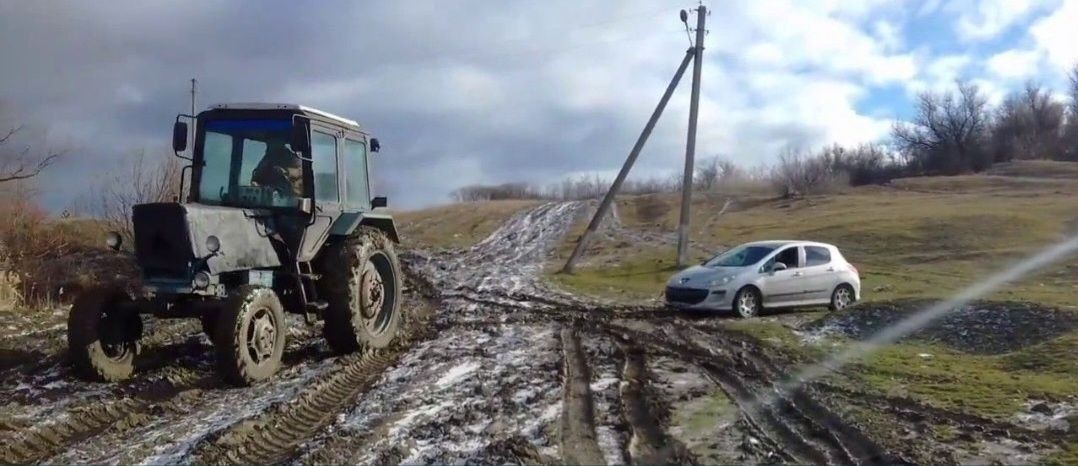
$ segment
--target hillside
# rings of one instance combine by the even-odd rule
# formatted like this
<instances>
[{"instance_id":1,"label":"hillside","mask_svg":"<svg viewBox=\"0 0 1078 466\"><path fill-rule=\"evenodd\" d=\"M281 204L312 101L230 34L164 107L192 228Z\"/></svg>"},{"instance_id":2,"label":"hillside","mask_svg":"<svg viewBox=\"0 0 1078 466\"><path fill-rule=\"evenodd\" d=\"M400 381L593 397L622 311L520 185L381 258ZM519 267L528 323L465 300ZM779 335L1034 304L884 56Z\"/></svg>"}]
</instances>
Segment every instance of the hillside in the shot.
<instances>
[{"instance_id":1,"label":"hillside","mask_svg":"<svg viewBox=\"0 0 1078 466\"><path fill-rule=\"evenodd\" d=\"M1078 231L1078 175L1060 178L1072 164L1039 162L1035 170L1021 164L1007 164L998 168L996 173L1016 173L1022 176L981 175L899 179L887 186L850 187L839 193L791 200L706 193L694 196L692 238L694 260L702 260L715 252L743 242L766 239L804 239L835 243L861 272L866 300L921 297L942 297L1015 260ZM656 298L674 267L675 246L671 233L677 229L679 197L673 193L620 198L617 203L618 221L629 230L644 233L655 239L644 244L625 235L601 235L588 252L587 259L574 275L551 275L552 279L572 290L616 298ZM1073 299L1078 291L1078 262L1068 261L997 294L995 298L1024 300L1067 306L1078 305ZM584 229L581 221L555 260L564 262L578 233ZM734 201L722 217L716 215L728 199Z\"/></svg>"}]
</instances>

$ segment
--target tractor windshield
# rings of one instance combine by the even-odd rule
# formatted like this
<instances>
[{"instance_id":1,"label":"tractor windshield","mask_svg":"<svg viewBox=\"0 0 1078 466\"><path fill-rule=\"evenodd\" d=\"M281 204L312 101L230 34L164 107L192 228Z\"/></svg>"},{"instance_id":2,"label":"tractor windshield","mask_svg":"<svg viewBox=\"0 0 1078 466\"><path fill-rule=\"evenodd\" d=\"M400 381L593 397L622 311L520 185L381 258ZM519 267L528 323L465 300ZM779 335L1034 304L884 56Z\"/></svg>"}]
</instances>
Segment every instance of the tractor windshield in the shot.
<instances>
[{"instance_id":1,"label":"tractor windshield","mask_svg":"<svg viewBox=\"0 0 1078 466\"><path fill-rule=\"evenodd\" d=\"M202 163L198 179L198 194L200 202L213 205L225 205L243 207L296 207L298 198L304 195L301 160L292 152L288 144L291 125L290 120L266 119L230 120L210 120L203 123L204 135L202 142Z\"/></svg>"}]
</instances>

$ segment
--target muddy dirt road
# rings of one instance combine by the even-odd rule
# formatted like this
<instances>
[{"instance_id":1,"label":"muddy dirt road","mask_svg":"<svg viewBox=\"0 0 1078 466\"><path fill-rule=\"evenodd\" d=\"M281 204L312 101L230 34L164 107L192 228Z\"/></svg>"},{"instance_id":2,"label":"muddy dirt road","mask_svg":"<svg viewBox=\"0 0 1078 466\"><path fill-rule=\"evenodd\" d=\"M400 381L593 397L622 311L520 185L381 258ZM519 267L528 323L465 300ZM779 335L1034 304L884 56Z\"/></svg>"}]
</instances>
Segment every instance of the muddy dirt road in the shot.
<instances>
[{"instance_id":1,"label":"muddy dirt road","mask_svg":"<svg viewBox=\"0 0 1078 466\"><path fill-rule=\"evenodd\" d=\"M815 386L796 393L779 393L771 405L756 404L756 395L769 393L786 372L750 339L726 330L714 318L689 318L653 308L628 308L590 301L548 288L539 278L542 264L573 222L588 209L583 203L556 203L519 214L470 250L430 255L415 250L402 255L410 279L406 295L407 329L399 345L384 351L334 358L320 338L320 329L295 323L282 372L269 382L243 389L229 388L212 372L212 347L193 321L147 321L146 354L134 379L121 384L92 384L74 380L64 360L64 312L45 313L11 325L0 339L0 463L532 463L803 463L862 464L955 461L949 452L913 442L881 444L836 411L835 406L894 404L896 425L916 427L918 407ZM972 426L973 435L992 436L982 421L933 410L942 422Z\"/></svg>"}]
</instances>

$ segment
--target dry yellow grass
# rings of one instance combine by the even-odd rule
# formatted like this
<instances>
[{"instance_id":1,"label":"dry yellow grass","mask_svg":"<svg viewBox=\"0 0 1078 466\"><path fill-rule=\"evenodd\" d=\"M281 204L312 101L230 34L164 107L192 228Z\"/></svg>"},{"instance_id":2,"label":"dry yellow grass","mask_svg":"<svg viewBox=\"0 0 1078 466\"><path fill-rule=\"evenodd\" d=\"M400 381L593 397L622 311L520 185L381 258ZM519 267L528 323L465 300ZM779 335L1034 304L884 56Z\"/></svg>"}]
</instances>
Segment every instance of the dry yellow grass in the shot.
<instances>
[{"instance_id":1,"label":"dry yellow grass","mask_svg":"<svg viewBox=\"0 0 1078 466\"><path fill-rule=\"evenodd\" d=\"M485 238L513 214L539 204L539 201L521 200L508 200L506 201L490 201L453 204L420 210L393 213L400 230L402 243L407 247L440 248L466 248Z\"/></svg>"}]
</instances>

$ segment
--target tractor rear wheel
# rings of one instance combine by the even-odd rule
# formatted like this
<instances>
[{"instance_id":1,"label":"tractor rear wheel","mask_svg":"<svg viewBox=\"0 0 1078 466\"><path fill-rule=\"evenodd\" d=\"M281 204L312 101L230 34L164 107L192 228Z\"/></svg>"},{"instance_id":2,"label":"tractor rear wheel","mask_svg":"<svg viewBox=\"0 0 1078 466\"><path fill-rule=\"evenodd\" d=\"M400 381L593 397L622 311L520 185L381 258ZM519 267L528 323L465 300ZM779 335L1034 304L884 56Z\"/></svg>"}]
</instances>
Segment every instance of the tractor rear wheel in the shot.
<instances>
[{"instance_id":1,"label":"tractor rear wheel","mask_svg":"<svg viewBox=\"0 0 1078 466\"><path fill-rule=\"evenodd\" d=\"M235 289L226 300L223 308L218 314L214 330L217 334L214 339L218 369L224 378L233 384L245 386L270 378L279 369L284 349L287 324L282 304L272 289L249 285L244 285Z\"/></svg>"},{"instance_id":2,"label":"tractor rear wheel","mask_svg":"<svg viewBox=\"0 0 1078 466\"><path fill-rule=\"evenodd\" d=\"M330 246L324 253L320 266L322 277L319 283L320 296L327 300L328 306L324 313L325 323L323 333L331 349L338 353L351 353L365 347L382 348L391 344L396 336L401 320L401 293L402 285L399 262L392 243L382 231L368 227L360 227L352 237L345 241Z\"/></svg>"},{"instance_id":3,"label":"tractor rear wheel","mask_svg":"<svg viewBox=\"0 0 1078 466\"><path fill-rule=\"evenodd\" d=\"M70 355L74 370L80 377L94 381L117 381L129 378L135 370L135 359L140 350L139 341L142 335L142 322L137 310L132 306L130 297L121 289L110 287L91 288L77 297L68 316L68 331L67 336Z\"/></svg>"}]
</instances>

